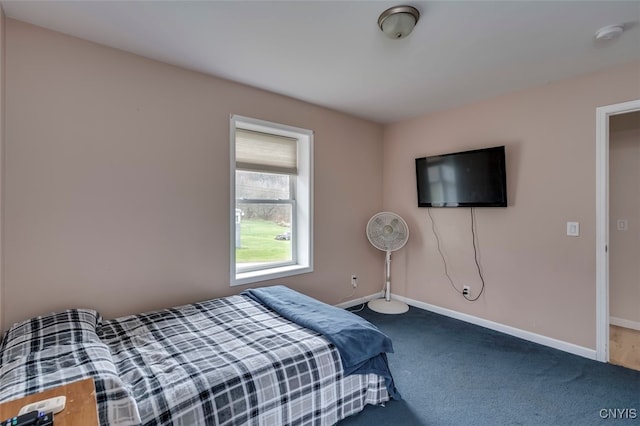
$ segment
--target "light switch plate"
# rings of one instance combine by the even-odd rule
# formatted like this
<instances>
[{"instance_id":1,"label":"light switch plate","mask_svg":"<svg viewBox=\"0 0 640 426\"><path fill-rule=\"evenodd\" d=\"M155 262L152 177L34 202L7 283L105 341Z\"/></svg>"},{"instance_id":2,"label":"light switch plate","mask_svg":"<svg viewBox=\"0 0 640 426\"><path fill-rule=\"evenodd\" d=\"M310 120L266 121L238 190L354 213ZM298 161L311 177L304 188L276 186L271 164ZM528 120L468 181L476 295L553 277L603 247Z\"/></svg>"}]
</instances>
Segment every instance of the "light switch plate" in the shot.
<instances>
[{"instance_id":1,"label":"light switch plate","mask_svg":"<svg viewBox=\"0 0 640 426\"><path fill-rule=\"evenodd\" d=\"M617 230L620 231L627 231L628 229L628 221L625 219L621 219L617 220Z\"/></svg>"},{"instance_id":2,"label":"light switch plate","mask_svg":"<svg viewBox=\"0 0 640 426\"><path fill-rule=\"evenodd\" d=\"M579 236L580 232L579 227L579 222L567 222L567 236Z\"/></svg>"}]
</instances>

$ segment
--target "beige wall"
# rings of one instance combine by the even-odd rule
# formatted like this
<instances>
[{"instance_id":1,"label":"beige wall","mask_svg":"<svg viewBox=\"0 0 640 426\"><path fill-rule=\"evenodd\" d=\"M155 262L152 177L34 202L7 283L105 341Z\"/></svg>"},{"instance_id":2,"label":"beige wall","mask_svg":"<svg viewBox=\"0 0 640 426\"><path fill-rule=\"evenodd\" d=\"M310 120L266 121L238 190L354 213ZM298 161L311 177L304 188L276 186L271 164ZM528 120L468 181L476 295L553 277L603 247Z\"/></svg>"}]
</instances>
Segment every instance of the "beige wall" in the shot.
<instances>
[{"instance_id":1,"label":"beige wall","mask_svg":"<svg viewBox=\"0 0 640 426\"><path fill-rule=\"evenodd\" d=\"M3 288L4 277L3 258L3 246L2 242L3 236L3 200L4 164L5 114L5 24L5 16L2 8L0 5L0 330L4 330L3 313L4 293Z\"/></svg>"},{"instance_id":2,"label":"beige wall","mask_svg":"<svg viewBox=\"0 0 640 426\"><path fill-rule=\"evenodd\" d=\"M6 89L5 248L4 325L33 315L74 306L94 307L110 317L240 292L244 287L229 288L229 118L232 113L309 129L315 131L315 272L279 281L333 304L351 292L349 277L353 272L359 275L358 297L379 290L384 257L369 245L363 230L369 217L382 208L382 128L378 125L289 98L149 60L9 19L6 23Z\"/></svg>"},{"instance_id":3,"label":"beige wall","mask_svg":"<svg viewBox=\"0 0 640 426\"><path fill-rule=\"evenodd\" d=\"M599 73L512 94L460 108L417 118L385 127L384 142L384 208L402 214L411 226L411 237L407 247L394 257L394 292L409 298L589 348L595 348L596 309L595 242L595 115L596 107L640 98L640 62ZM453 290L445 277L426 209L416 208L414 158L422 156L506 144L509 207L476 209L479 257L486 282L485 294L476 302L467 302ZM474 296L480 288L480 282L476 272L471 241L469 209L432 209L451 276L459 287L470 285ZM581 233L579 237L566 237L566 221L579 221Z\"/></svg>"},{"instance_id":4,"label":"beige wall","mask_svg":"<svg viewBox=\"0 0 640 426\"><path fill-rule=\"evenodd\" d=\"M595 345L595 107L640 98L639 63L407 121L384 127L271 93L166 65L12 20L6 20L6 113L4 184L4 278L2 318L5 325L33 315L73 306L95 307L108 317L235 293L243 289L228 287L229 114L238 114L310 129L315 132L315 272L279 281L333 304L350 293L349 275L359 274L358 296L371 294L380 288L384 256L368 244L363 229L370 215L382 209L400 213L412 227L409 244L393 256L393 292L410 298L594 349ZM414 157L501 144L507 145L509 208L476 209L480 261L488 287L476 303L467 302L453 291L445 278L426 210L416 208ZM470 285L474 295L480 288L471 248L469 209L433 209L451 275L459 286ZM580 221L581 237L565 237L566 221Z\"/></svg>"},{"instance_id":5,"label":"beige wall","mask_svg":"<svg viewBox=\"0 0 640 426\"><path fill-rule=\"evenodd\" d=\"M616 318L640 324L640 253L640 111L622 116L613 116L610 121L610 148L609 153L610 187L610 231L609 235L610 283L610 316ZM627 230L618 230L617 223L618 219L627 221Z\"/></svg>"}]
</instances>

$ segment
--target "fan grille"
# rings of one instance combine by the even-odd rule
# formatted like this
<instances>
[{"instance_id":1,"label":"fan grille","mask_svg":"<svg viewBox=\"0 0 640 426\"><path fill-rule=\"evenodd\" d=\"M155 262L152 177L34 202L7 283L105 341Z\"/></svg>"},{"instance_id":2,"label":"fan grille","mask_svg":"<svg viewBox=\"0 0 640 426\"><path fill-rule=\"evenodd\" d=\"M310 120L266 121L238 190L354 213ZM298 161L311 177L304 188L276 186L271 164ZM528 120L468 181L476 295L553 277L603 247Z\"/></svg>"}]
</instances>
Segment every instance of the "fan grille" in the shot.
<instances>
[{"instance_id":1,"label":"fan grille","mask_svg":"<svg viewBox=\"0 0 640 426\"><path fill-rule=\"evenodd\" d=\"M403 247L407 243L409 231L407 224L401 217L394 213L388 212L383 212L375 215L370 219L367 225L367 236L371 244L379 250L388 251L394 251Z\"/></svg>"}]
</instances>

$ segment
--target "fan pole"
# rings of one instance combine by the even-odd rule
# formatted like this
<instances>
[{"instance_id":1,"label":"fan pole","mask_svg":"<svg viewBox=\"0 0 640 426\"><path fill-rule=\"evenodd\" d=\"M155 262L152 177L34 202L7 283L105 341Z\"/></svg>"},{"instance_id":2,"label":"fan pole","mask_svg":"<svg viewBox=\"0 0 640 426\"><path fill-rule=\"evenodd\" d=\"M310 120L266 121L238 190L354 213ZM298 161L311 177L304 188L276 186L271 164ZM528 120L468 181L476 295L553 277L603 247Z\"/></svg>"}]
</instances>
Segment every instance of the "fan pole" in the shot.
<instances>
[{"instance_id":1,"label":"fan pole","mask_svg":"<svg viewBox=\"0 0 640 426\"><path fill-rule=\"evenodd\" d=\"M391 257L391 251L386 251L386 275L385 294L384 296L386 301L388 302L391 300L390 283L390 279Z\"/></svg>"},{"instance_id":2,"label":"fan pole","mask_svg":"<svg viewBox=\"0 0 640 426\"><path fill-rule=\"evenodd\" d=\"M384 294L384 298L377 299L369 301L368 305L370 309L376 312L387 314L401 314L408 311L409 307L406 303L391 299L391 292L390 288L391 282L390 274L391 262L391 251L386 251L386 270Z\"/></svg>"}]
</instances>

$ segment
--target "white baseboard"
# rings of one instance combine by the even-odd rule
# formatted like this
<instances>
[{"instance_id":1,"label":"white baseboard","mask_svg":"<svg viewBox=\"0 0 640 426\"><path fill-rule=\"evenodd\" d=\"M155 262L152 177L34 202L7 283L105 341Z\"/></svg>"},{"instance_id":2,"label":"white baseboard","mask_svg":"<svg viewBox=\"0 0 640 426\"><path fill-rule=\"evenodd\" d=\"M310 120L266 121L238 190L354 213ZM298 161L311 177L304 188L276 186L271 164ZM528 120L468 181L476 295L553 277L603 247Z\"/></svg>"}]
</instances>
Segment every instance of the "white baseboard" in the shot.
<instances>
[{"instance_id":1,"label":"white baseboard","mask_svg":"<svg viewBox=\"0 0 640 426\"><path fill-rule=\"evenodd\" d=\"M426 303L400 296L392 295L393 299L397 299L415 307L480 326L536 343L563 351L590 359L596 360L596 350L584 347L520 329L495 322Z\"/></svg>"},{"instance_id":2,"label":"white baseboard","mask_svg":"<svg viewBox=\"0 0 640 426\"><path fill-rule=\"evenodd\" d=\"M362 297L341 303L334 305L337 307L345 309L356 306L361 304L366 303L371 300L374 299L381 297L381 296L380 292L374 294Z\"/></svg>"},{"instance_id":3,"label":"white baseboard","mask_svg":"<svg viewBox=\"0 0 640 426\"><path fill-rule=\"evenodd\" d=\"M617 326L636 330L640 331L640 322L633 321L620 318L611 316L613 317L610 317L610 324L613 325Z\"/></svg>"}]
</instances>

